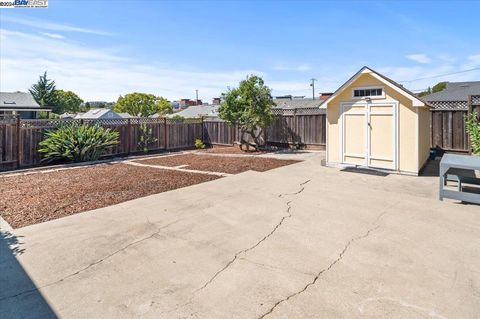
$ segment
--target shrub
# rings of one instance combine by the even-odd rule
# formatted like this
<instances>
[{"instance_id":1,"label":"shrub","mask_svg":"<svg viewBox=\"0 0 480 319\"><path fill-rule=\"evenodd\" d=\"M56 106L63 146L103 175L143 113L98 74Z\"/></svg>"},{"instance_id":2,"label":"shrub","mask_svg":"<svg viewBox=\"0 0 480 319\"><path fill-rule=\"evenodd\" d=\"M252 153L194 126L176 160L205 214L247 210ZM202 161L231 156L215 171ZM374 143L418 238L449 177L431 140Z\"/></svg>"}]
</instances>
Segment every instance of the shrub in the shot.
<instances>
[{"instance_id":1,"label":"shrub","mask_svg":"<svg viewBox=\"0 0 480 319\"><path fill-rule=\"evenodd\" d=\"M201 139L196 139L195 142L195 147L198 149L204 149L205 147L205 145Z\"/></svg>"},{"instance_id":2,"label":"shrub","mask_svg":"<svg viewBox=\"0 0 480 319\"><path fill-rule=\"evenodd\" d=\"M158 139L153 136L153 132L152 128L148 127L147 123L141 123L139 127L140 136L139 139L138 143L137 143L139 148L146 153L147 152L150 145L158 141Z\"/></svg>"},{"instance_id":3,"label":"shrub","mask_svg":"<svg viewBox=\"0 0 480 319\"><path fill-rule=\"evenodd\" d=\"M469 136L473 152L476 155L480 155L480 122L478 119L478 114L476 111L465 117L467 131Z\"/></svg>"},{"instance_id":4,"label":"shrub","mask_svg":"<svg viewBox=\"0 0 480 319\"><path fill-rule=\"evenodd\" d=\"M97 160L108 148L118 143L119 133L106 129L98 125L80 124L74 123L60 126L55 130L45 132L45 139L39 143L39 152L44 154L44 158L49 162L77 162Z\"/></svg>"},{"instance_id":5,"label":"shrub","mask_svg":"<svg viewBox=\"0 0 480 319\"><path fill-rule=\"evenodd\" d=\"M181 123L185 121L185 118L183 116L179 115L174 115L169 118L169 120L170 120L176 123Z\"/></svg>"}]
</instances>

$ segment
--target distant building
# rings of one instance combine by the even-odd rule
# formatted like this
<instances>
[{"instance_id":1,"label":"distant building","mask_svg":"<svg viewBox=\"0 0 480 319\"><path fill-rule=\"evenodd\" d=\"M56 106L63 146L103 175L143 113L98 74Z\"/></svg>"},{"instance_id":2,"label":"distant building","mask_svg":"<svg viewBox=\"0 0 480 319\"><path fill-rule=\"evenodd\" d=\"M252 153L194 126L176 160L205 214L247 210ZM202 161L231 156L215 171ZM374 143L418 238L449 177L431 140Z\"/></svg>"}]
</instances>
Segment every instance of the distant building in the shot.
<instances>
[{"instance_id":1,"label":"distant building","mask_svg":"<svg viewBox=\"0 0 480 319\"><path fill-rule=\"evenodd\" d=\"M284 96L276 96L273 100L276 105L274 108L284 109L288 109L311 108L320 108L320 106L325 100L317 99L313 100L312 98L306 98L303 96L298 96L286 95Z\"/></svg>"},{"instance_id":2,"label":"distant building","mask_svg":"<svg viewBox=\"0 0 480 319\"><path fill-rule=\"evenodd\" d=\"M47 107L42 107L35 101L33 97L30 93L18 92L0 92L0 115L20 115L20 118L25 119L35 119L39 117L39 112L51 112L51 109Z\"/></svg>"},{"instance_id":3,"label":"distant building","mask_svg":"<svg viewBox=\"0 0 480 319\"><path fill-rule=\"evenodd\" d=\"M61 119L74 119L77 115L81 114L85 114L83 113L76 113L78 114L66 112L59 115L60 120Z\"/></svg>"},{"instance_id":4,"label":"distant building","mask_svg":"<svg viewBox=\"0 0 480 319\"><path fill-rule=\"evenodd\" d=\"M216 97L212 99L212 103L213 105L217 105L221 104L221 99L220 97Z\"/></svg>"},{"instance_id":5,"label":"distant building","mask_svg":"<svg viewBox=\"0 0 480 319\"><path fill-rule=\"evenodd\" d=\"M179 102L181 108L185 108L189 106L200 105L202 104L202 100L194 100L183 98L185 99L181 99Z\"/></svg>"},{"instance_id":6,"label":"distant building","mask_svg":"<svg viewBox=\"0 0 480 319\"><path fill-rule=\"evenodd\" d=\"M212 117L218 117L218 105L214 105L210 104L209 105L205 105L201 104L203 105L196 105L190 106L182 111L167 115L167 117L182 116L180 117L189 118Z\"/></svg>"},{"instance_id":7,"label":"distant building","mask_svg":"<svg viewBox=\"0 0 480 319\"><path fill-rule=\"evenodd\" d=\"M96 109L91 109L85 113L77 114L74 119L122 119L123 117L117 113L110 109L106 108L94 108Z\"/></svg>"},{"instance_id":8,"label":"distant building","mask_svg":"<svg viewBox=\"0 0 480 319\"><path fill-rule=\"evenodd\" d=\"M134 116L128 113L124 112L120 113L117 113L119 116L125 119L139 118L139 116Z\"/></svg>"},{"instance_id":9,"label":"distant building","mask_svg":"<svg viewBox=\"0 0 480 319\"><path fill-rule=\"evenodd\" d=\"M434 109L441 110L468 110L468 100L470 95L480 95L480 81L471 81L469 82L447 82L445 88L441 91L434 93L421 97L421 100L428 102Z\"/></svg>"}]
</instances>

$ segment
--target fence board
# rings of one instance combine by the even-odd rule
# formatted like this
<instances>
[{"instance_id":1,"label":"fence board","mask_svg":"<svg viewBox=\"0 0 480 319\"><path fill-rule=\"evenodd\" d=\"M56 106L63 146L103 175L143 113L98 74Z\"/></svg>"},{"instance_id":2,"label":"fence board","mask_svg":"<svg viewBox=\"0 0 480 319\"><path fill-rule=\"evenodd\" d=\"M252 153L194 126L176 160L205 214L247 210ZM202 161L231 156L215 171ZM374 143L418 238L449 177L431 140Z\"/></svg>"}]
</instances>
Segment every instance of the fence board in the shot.
<instances>
[{"instance_id":1,"label":"fence board","mask_svg":"<svg viewBox=\"0 0 480 319\"><path fill-rule=\"evenodd\" d=\"M317 114L293 115L279 115L275 117L270 127L264 130L264 137L267 143L285 145L293 144L308 145L324 147L326 143L326 114ZM206 143L211 144L230 145L239 142L241 132L237 127L229 126L226 122L219 120L205 120L204 125L205 135L204 133ZM248 136L244 137L248 140L252 139Z\"/></svg>"}]
</instances>

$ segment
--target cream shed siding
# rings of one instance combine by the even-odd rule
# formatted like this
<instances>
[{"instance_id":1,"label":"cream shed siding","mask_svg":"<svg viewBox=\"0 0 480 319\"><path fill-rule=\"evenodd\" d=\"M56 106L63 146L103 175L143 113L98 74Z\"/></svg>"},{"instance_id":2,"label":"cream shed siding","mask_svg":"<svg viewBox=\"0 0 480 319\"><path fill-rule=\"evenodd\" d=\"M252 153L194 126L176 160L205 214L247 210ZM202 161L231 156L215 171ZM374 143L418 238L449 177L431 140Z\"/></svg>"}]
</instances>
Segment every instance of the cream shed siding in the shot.
<instances>
[{"instance_id":1,"label":"cream shed siding","mask_svg":"<svg viewBox=\"0 0 480 319\"><path fill-rule=\"evenodd\" d=\"M427 159L429 152L429 112L427 107L413 107L412 99L406 94L400 92L389 83L380 80L370 72L362 72L357 78L335 96L327 101L327 161L328 165L344 164L343 147L345 139L352 141L352 135L347 136L342 125L342 104L355 103L366 103L366 99L354 98L352 94L354 88L363 87L380 87L384 89L385 97L370 97L371 107L382 103L395 105L394 125L395 129L394 136L390 140L390 131L386 132L387 137L370 140L370 144L375 143L377 145L368 145L368 152L372 152L372 149L381 150L388 150L394 147L394 170L407 173L417 174ZM348 125L352 125L348 129L354 136L363 130L367 130L366 126L367 121L358 120L350 121ZM375 160L367 162L369 166L374 166ZM364 136L358 136L359 143L363 142ZM385 128L385 120L384 123L375 127ZM350 164L359 164L354 161L345 161Z\"/></svg>"}]
</instances>

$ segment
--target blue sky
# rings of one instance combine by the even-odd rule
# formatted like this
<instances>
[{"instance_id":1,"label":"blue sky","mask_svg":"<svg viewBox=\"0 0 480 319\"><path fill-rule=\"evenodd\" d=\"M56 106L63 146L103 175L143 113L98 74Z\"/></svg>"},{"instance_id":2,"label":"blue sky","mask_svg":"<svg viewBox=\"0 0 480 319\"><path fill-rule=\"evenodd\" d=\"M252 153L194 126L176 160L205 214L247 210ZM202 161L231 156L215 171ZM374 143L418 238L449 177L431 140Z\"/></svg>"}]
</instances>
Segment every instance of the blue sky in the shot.
<instances>
[{"instance_id":1,"label":"blue sky","mask_svg":"<svg viewBox=\"0 0 480 319\"><path fill-rule=\"evenodd\" d=\"M317 78L318 91L333 91L365 64L414 90L419 90L442 80L453 81L480 80L480 70L435 78L406 82L410 80L466 70L480 68L480 43L478 39L478 15L480 2L440 1L378 1L187 1L100 1L50 0L48 9L0 9L0 90L5 91L25 91L45 69L57 83L57 87L74 91L86 100L116 100L119 95L135 91L154 93L172 99L193 98L197 88L202 99L209 100L252 73L262 75L275 95L290 94L311 96L309 78Z\"/></svg>"}]
</instances>

